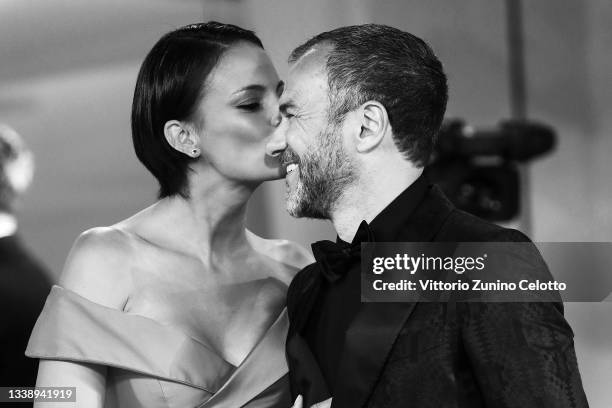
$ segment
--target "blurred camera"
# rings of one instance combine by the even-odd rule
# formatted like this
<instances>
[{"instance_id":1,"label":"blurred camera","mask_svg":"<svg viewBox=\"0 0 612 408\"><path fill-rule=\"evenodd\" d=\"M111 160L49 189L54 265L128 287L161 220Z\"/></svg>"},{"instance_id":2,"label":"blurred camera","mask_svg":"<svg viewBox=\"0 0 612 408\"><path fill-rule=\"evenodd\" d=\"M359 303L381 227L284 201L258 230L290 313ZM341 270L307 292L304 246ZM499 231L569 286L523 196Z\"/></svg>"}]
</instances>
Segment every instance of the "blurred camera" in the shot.
<instances>
[{"instance_id":1,"label":"blurred camera","mask_svg":"<svg viewBox=\"0 0 612 408\"><path fill-rule=\"evenodd\" d=\"M432 158L425 171L430 179L438 184L457 207L489 221L508 221L520 214L520 197L521 189L519 165L550 153L555 148L556 136L553 128L545 124L524 120L504 120L497 127L486 129L475 129L459 119L445 120L439 134Z\"/></svg>"}]
</instances>

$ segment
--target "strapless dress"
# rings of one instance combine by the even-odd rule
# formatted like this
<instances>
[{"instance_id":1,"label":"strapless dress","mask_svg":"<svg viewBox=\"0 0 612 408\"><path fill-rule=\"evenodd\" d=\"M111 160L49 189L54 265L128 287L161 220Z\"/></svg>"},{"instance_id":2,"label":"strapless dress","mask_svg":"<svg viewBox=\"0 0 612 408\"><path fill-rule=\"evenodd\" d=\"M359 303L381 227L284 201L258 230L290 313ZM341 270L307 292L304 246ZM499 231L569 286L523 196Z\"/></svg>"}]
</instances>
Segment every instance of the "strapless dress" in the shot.
<instances>
[{"instance_id":1,"label":"strapless dress","mask_svg":"<svg viewBox=\"0 0 612 408\"><path fill-rule=\"evenodd\" d=\"M82 362L107 366L107 382L105 408L184 408L291 407L291 403L287 374L288 370L285 355L285 343L288 326L287 312L283 310L258 343L239 366L232 365L210 348L175 327L163 324L146 317L102 306L60 286L53 286L44 308L34 328L25 354L32 358Z\"/></svg>"}]
</instances>

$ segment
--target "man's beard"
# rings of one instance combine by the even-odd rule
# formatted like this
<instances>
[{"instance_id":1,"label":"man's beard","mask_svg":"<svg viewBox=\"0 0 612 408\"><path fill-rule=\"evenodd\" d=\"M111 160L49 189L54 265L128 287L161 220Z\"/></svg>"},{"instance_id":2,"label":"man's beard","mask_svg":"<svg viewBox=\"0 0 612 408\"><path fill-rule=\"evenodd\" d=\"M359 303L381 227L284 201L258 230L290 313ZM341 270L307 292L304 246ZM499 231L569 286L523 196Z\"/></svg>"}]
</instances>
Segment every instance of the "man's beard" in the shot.
<instances>
[{"instance_id":1,"label":"man's beard","mask_svg":"<svg viewBox=\"0 0 612 408\"><path fill-rule=\"evenodd\" d=\"M339 199L345 190L356 178L348 156L343 147L340 134L340 126L336 124L329 124L323 132L316 138L311 149L301 157L298 156L288 148L283 154L283 162L297 162L299 166L297 177L297 182L292 191L287 191L286 203L289 214L294 217L305 217L323 219L329 219Z\"/></svg>"}]
</instances>

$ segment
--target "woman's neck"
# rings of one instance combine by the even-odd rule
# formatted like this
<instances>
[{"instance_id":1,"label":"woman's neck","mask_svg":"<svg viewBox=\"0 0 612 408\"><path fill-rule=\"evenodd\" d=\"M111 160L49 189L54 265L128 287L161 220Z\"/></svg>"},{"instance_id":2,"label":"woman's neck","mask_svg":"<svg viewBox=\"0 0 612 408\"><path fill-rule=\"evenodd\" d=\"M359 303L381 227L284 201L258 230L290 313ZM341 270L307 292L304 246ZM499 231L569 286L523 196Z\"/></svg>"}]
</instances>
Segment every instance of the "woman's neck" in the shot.
<instances>
[{"instance_id":1,"label":"woman's neck","mask_svg":"<svg viewBox=\"0 0 612 408\"><path fill-rule=\"evenodd\" d=\"M174 242L180 242L184 251L198 257L204 262L208 264L214 263L238 256L251 250L247 240L245 228L247 203L256 187L234 182L215 173L210 172L206 174L194 174L190 182L190 197L186 199L180 196L168 197L160 200L156 206L155 211L162 216L166 229L171 236L175 237Z\"/></svg>"}]
</instances>

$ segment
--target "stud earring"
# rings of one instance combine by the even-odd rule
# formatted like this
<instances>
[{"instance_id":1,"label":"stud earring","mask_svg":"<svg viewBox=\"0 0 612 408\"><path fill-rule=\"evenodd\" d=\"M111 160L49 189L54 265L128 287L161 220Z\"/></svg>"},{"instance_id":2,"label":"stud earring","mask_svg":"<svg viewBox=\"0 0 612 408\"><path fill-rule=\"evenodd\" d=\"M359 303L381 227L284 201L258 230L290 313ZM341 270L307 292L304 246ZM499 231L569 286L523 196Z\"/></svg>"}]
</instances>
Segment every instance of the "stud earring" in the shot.
<instances>
[{"instance_id":1,"label":"stud earring","mask_svg":"<svg viewBox=\"0 0 612 408\"><path fill-rule=\"evenodd\" d=\"M201 152L200 153L200 149L196 147L194 147L191 151L192 157L197 158L195 157L199 157Z\"/></svg>"}]
</instances>

